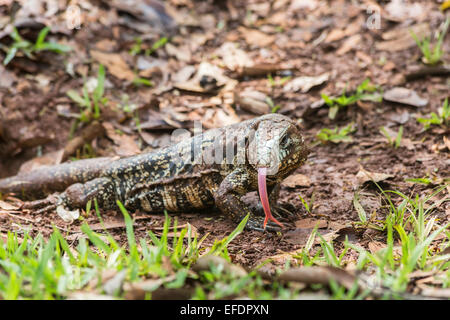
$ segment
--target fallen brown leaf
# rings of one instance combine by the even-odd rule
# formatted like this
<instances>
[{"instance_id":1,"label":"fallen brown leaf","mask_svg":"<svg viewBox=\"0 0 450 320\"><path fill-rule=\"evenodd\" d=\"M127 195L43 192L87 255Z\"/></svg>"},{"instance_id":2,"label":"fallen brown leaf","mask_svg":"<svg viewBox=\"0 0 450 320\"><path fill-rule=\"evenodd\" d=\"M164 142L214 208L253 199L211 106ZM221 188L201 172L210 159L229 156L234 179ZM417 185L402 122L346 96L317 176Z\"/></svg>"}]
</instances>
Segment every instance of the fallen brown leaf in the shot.
<instances>
[{"instance_id":1,"label":"fallen brown leaf","mask_svg":"<svg viewBox=\"0 0 450 320\"><path fill-rule=\"evenodd\" d=\"M115 143L114 150L118 156L130 156L135 155L140 153L141 151L135 141L135 137L127 135L123 133L117 133L116 129L112 123L108 122L103 122L103 126L106 131L106 135Z\"/></svg>"},{"instance_id":2,"label":"fallen brown leaf","mask_svg":"<svg viewBox=\"0 0 450 320\"><path fill-rule=\"evenodd\" d=\"M304 267L292 268L281 273L278 279L281 281L288 281L299 282L307 284L318 284L329 285L329 282L333 280L348 289L352 288L357 280L357 277L344 270L332 267L319 267L316 266L312 267Z\"/></svg>"},{"instance_id":3,"label":"fallen brown leaf","mask_svg":"<svg viewBox=\"0 0 450 320\"><path fill-rule=\"evenodd\" d=\"M7 210L5 211L18 210L20 207L20 205L14 204L0 200L0 209Z\"/></svg>"},{"instance_id":4,"label":"fallen brown leaf","mask_svg":"<svg viewBox=\"0 0 450 320\"><path fill-rule=\"evenodd\" d=\"M264 93L254 90L245 90L241 92L235 92L235 100L236 104L240 106L243 109L252 112L252 113L261 115L266 114L270 112L270 107L267 103L268 96Z\"/></svg>"},{"instance_id":5,"label":"fallen brown leaf","mask_svg":"<svg viewBox=\"0 0 450 320\"><path fill-rule=\"evenodd\" d=\"M378 241L371 241L370 243L369 241L368 247L371 253L373 254L380 250L385 248L387 246L383 243Z\"/></svg>"},{"instance_id":6,"label":"fallen brown leaf","mask_svg":"<svg viewBox=\"0 0 450 320\"><path fill-rule=\"evenodd\" d=\"M450 288L440 289L442 288L436 288L428 286L422 286L421 289L421 293L423 296L437 298L450 299Z\"/></svg>"},{"instance_id":7,"label":"fallen brown leaf","mask_svg":"<svg viewBox=\"0 0 450 320\"><path fill-rule=\"evenodd\" d=\"M318 220L311 218L307 218L305 219L298 220L295 222L295 226L300 229L312 229L316 227L320 229L321 228L327 228L328 224L329 223L325 220Z\"/></svg>"},{"instance_id":8,"label":"fallen brown leaf","mask_svg":"<svg viewBox=\"0 0 450 320\"><path fill-rule=\"evenodd\" d=\"M307 92L312 88L320 85L329 80L329 73L324 73L320 75L313 77L304 76L295 78L290 81L284 86L283 91L287 92L290 91L294 92L301 91L302 93L306 93Z\"/></svg>"},{"instance_id":9,"label":"fallen brown leaf","mask_svg":"<svg viewBox=\"0 0 450 320\"><path fill-rule=\"evenodd\" d=\"M447 148L450 152L450 139L445 136L443 136L443 140L444 144Z\"/></svg>"},{"instance_id":10,"label":"fallen brown leaf","mask_svg":"<svg viewBox=\"0 0 450 320\"><path fill-rule=\"evenodd\" d=\"M119 54L111 53L105 53L100 51L92 50L91 49L90 53L92 57L107 68L109 72L117 78L122 80L133 81L135 77L134 74L125 61Z\"/></svg>"},{"instance_id":11,"label":"fallen brown leaf","mask_svg":"<svg viewBox=\"0 0 450 320\"><path fill-rule=\"evenodd\" d=\"M239 71L245 67L249 67L254 65L253 61L246 52L238 47L238 43L229 42L225 42L216 52L222 59L224 66L233 71Z\"/></svg>"},{"instance_id":12,"label":"fallen brown leaf","mask_svg":"<svg viewBox=\"0 0 450 320\"><path fill-rule=\"evenodd\" d=\"M213 255L204 255L198 259L196 263L193 265L192 269L196 272L205 271L209 271L211 265L217 266L222 266L224 271L231 273L237 276L242 277L247 275L247 271L240 266L231 263L221 257Z\"/></svg>"},{"instance_id":13,"label":"fallen brown leaf","mask_svg":"<svg viewBox=\"0 0 450 320\"><path fill-rule=\"evenodd\" d=\"M22 164L19 171L20 174L30 172L44 166L48 166L60 164L62 161L64 153L64 149L60 149L62 150L59 150L47 153L39 157L32 158L32 159Z\"/></svg>"},{"instance_id":14,"label":"fallen brown leaf","mask_svg":"<svg viewBox=\"0 0 450 320\"><path fill-rule=\"evenodd\" d=\"M282 182L282 186L285 186L289 188L304 187L308 187L311 185L311 181L309 177L305 175L301 174L295 174L288 177Z\"/></svg>"},{"instance_id":15,"label":"fallen brown leaf","mask_svg":"<svg viewBox=\"0 0 450 320\"><path fill-rule=\"evenodd\" d=\"M89 143L95 138L104 134L104 129L102 125L98 121L94 121L83 129L81 133L68 142L64 148L64 150L61 161L67 160L69 156L73 155L79 148L83 147L84 144Z\"/></svg>"},{"instance_id":16,"label":"fallen brown leaf","mask_svg":"<svg viewBox=\"0 0 450 320\"><path fill-rule=\"evenodd\" d=\"M361 167L359 171L356 175L359 185L361 185L367 182L372 181L377 182L377 183L385 180L394 177L394 175L382 173L370 172Z\"/></svg>"},{"instance_id":17,"label":"fallen brown leaf","mask_svg":"<svg viewBox=\"0 0 450 320\"><path fill-rule=\"evenodd\" d=\"M192 59L192 57L188 46L183 46L177 47L171 44L172 43L168 43L165 45L165 49L169 56L174 56L177 60L186 62L190 62Z\"/></svg>"},{"instance_id":18,"label":"fallen brown leaf","mask_svg":"<svg viewBox=\"0 0 450 320\"><path fill-rule=\"evenodd\" d=\"M275 37L274 35L270 35L255 29L250 29L242 27L239 27L239 30L243 36L246 42L250 45L262 48L262 47L266 47L273 43L275 41Z\"/></svg>"},{"instance_id":19,"label":"fallen brown leaf","mask_svg":"<svg viewBox=\"0 0 450 320\"><path fill-rule=\"evenodd\" d=\"M383 94L383 100L399 103L413 106L418 107L422 107L428 105L428 100L420 97L414 90L409 89L401 87L394 87Z\"/></svg>"},{"instance_id":20,"label":"fallen brown leaf","mask_svg":"<svg viewBox=\"0 0 450 320\"><path fill-rule=\"evenodd\" d=\"M340 48L336 51L336 54L340 56L343 55L351 50L356 48L356 47L360 42L362 38L363 37L359 34L357 34L350 37L346 40L344 42Z\"/></svg>"},{"instance_id":21,"label":"fallen brown leaf","mask_svg":"<svg viewBox=\"0 0 450 320\"><path fill-rule=\"evenodd\" d=\"M411 34L411 30L413 32L420 38L428 34L429 32L429 27L427 23L419 24L412 27L408 27L401 29L396 29L388 31L383 33L382 37L385 41L375 43L376 50L393 52L398 51L402 51L412 47L417 46Z\"/></svg>"}]
</instances>

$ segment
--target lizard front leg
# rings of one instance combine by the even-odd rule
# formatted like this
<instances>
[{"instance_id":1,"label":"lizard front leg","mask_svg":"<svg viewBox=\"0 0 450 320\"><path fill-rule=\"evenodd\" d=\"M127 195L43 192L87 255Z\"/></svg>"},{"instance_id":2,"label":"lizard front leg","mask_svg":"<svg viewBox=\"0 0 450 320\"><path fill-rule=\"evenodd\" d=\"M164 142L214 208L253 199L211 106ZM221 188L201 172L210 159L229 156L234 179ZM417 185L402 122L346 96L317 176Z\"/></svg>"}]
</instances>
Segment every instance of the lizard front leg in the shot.
<instances>
[{"instance_id":1,"label":"lizard front leg","mask_svg":"<svg viewBox=\"0 0 450 320\"><path fill-rule=\"evenodd\" d=\"M250 217L245 228L260 231L264 231L263 225L264 221L263 217L257 217L253 215L249 208L240 198L248 192L250 186L248 174L242 169L237 169L231 173L223 180L214 196L216 206L225 214L231 217L234 221L239 222L249 213ZM280 227L270 221L265 228L269 231L281 231Z\"/></svg>"},{"instance_id":2,"label":"lizard front leg","mask_svg":"<svg viewBox=\"0 0 450 320\"><path fill-rule=\"evenodd\" d=\"M101 206L104 208L109 208L115 205L115 194L111 180L106 177L102 177L91 180L83 184L79 183L74 184L68 187L65 191L60 194L53 194L44 199L24 203L23 208L37 210L36 213L46 213L54 210L59 206L63 206L64 209L69 210L85 207L88 201L96 198Z\"/></svg>"}]
</instances>

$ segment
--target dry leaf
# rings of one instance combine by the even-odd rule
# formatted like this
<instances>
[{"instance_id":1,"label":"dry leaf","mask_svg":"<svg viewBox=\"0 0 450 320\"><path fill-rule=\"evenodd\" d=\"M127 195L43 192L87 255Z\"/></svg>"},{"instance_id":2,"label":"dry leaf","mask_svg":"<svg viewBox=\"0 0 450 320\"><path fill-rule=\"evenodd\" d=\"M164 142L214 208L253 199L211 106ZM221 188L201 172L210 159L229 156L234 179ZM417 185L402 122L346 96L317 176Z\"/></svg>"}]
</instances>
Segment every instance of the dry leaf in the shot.
<instances>
[{"instance_id":1,"label":"dry leaf","mask_svg":"<svg viewBox=\"0 0 450 320\"><path fill-rule=\"evenodd\" d=\"M291 244L302 245L302 246L306 244L308 240L315 225L311 228L304 229L300 228L286 232L285 236L285 240ZM324 240L328 242L337 239L341 234L341 230L345 236L345 232L352 230L345 227L344 228L333 230L326 229L318 230L322 236ZM319 244L321 241L320 237L315 236L314 244ZM279 259L283 258L285 254L282 254ZM296 253L296 251L289 253L291 255ZM319 225L324 223L319 221Z\"/></svg>"},{"instance_id":2,"label":"dry leaf","mask_svg":"<svg viewBox=\"0 0 450 320\"><path fill-rule=\"evenodd\" d=\"M263 47L269 46L271 44L275 41L275 36L273 35L269 35L258 30L245 28L243 27L239 27L239 30L242 34L245 39L246 42L250 45L262 48Z\"/></svg>"},{"instance_id":3,"label":"dry leaf","mask_svg":"<svg viewBox=\"0 0 450 320\"><path fill-rule=\"evenodd\" d=\"M115 145L114 150L118 156L130 156L135 155L140 153L140 149L136 143L134 137L127 135L123 133L121 134L117 132L112 123L108 122L103 122L103 126L106 131L106 135L112 140L113 140Z\"/></svg>"},{"instance_id":4,"label":"dry leaf","mask_svg":"<svg viewBox=\"0 0 450 320\"><path fill-rule=\"evenodd\" d=\"M222 109L213 109L215 110L209 109L212 111L208 114L206 114L202 121L205 128L209 129L214 128L218 128L240 122L241 120L232 108L226 105L224 105Z\"/></svg>"},{"instance_id":5,"label":"dry leaf","mask_svg":"<svg viewBox=\"0 0 450 320\"><path fill-rule=\"evenodd\" d=\"M447 148L450 152L450 139L445 136L443 136L443 140L444 144Z\"/></svg>"},{"instance_id":6,"label":"dry leaf","mask_svg":"<svg viewBox=\"0 0 450 320\"><path fill-rule=\"evenodd\" d=\"M428 100L422 98L413 90L401 87L394 87L383 94L383 100L399 103L413 106L418 107L422 107L428 105Z\"/></svg>"},{"instance_id":7,"label":"dry leaf","mask_svg":"<svg viewBox=\"0 0 450 320\"><path fill-rule=\"evenodd\" d=\"M193 266L192 269L197 272L204 271L210 271L210 265L218 266L222 266L224 271L231 273L239 277L243 277L247 275L247 271L240 266L231 263L221 257L213 255L205 255L200 257Z\"/></svg>"},{"instance_id":8,"label":"dry leaf","mask_svg":"<svg viewBox=\"0 0 450 320\"><path fill-rule=\"evenodd\" d=\"M312 229L316 227L320 229L321 228L327 228L328 224L329 223L325 220L318 220L311 218L307 218L305 219L297 220L295 223L296 228L303 229Z\"/></svg>"},{"instance_id":9,"label":"dry leaf","mask_svg":"<svg viewBox=\"0 0 450 320\"><path fill-rule=\"evenodd\" d=\"M316 0L293 0L290 5L289 10L294 11L299 10L303 10L307 9L308 10L312 10L316 9L318 5L318 1Z\"/></svg>"},{"instance_id":10,"label":"dry leaf","mask_svg":"<svg viewBox=\"0 0 450 320\"><path fill-rule=\"evenodd\" d=\"M402 51L412 47L416 46L415 39L411 36L411 32L415 33L419 38L423 37L429 33L429 25L426 23L420 24L414 26L401 29L396 29L385 32L382 37L385 41L377 42L375 45L376 49L382 51L390 51L388 52Z\"/></svg>"},{"instance_id":11,"label":"dry leaf","mask_svg":"<svg viewBox=\"0 0 450 320\"><path fill-rule=\"evenodd\" d=\"M386 248L386 244L383 243L378 241L371 241L370 243L369 241L368 247L371 253L373 254L382 249Z\"/></svg>"},{"instance_id":12,"label":"dry leaf","mask_svg":"<svg viewBox=\"0 0 450 320\"><path fill-rule=\"evenodd\" d=\"M13 83L17 81L17 78L14 73L11 72L7 70L6 69L3 65L4 64L0 64L0 75L1 73L0 82L0 88L9 88Z\"/></svg>"},{"instance_id":13,"label":"dry leaf","mask_svg":"<svg viewBox=\"0 0 450 320\"><path fill-rule=\"evenodd\" d=\"M201 93L214 91L232 81L232 80L224 75L224 71L220 68L207 62L202 62L198 67L197 73L191 79L187 81L173 84L175 85L173 86L179 89L193 92L197 92ZM209 79L210 84L201 86L205 79Z\"/></svg>"},{"instance_id":14,"label":"dry leaf","mask_svg":"<svg viewBox=\"0 0 450 320\"><path fill-rule=\"evenodd\" d=\"M187 65L181 69L176 73L171 76L171 79L176 83L180 83L188 81L195 72L196 70L195 66L189 65Z\"/></svg>"},{"instance_id":15,"label":"dry leaf","mask_svg":"<svg viewBox=\"0 0 450 320\"><path fill-rule=\"evenodd\" d=\"M177 47L170 43L165 44L165 49L169 56L174 56L177 60L181 61L190 62L192 58L190 51L188 46L183 46Z\"/></svg>"},{"instance_id":16,"label":"dry leaf","mask_svg":"<svg viewBox=\"0 0 450 320\"><path fill-rule=\"evenodd\" d=\"M356 53L356 57L362 61L367 65L371 65L373 62L373 61L372 57L368 55L362 51L357 51Z\"/></svg>"},{"instance_id":17,"label":"dry leaf","mask_svg":"<svg viewBox=\"0 0 450 320\"><path fill-rule=\"evenodd\" d=\"M61 163L64 156L64 149L60 149L62 150L59 150L47 153L39 157L33 158L31 160L27 161L21 165L19 172L21 174L30 172L44 166L48 166L60 164Z\"/></svg>"},{"instance_id":18,"label":"dry leaf","mask_svg":"<svg viewBox=\"0 0 450 320\"><path fill-rule=\"evenodd\" d=\"M238 71L245 67L253 66L253 60L249 57L247 53L241 49L238 48L238 44L230 42L225 42L216 52L222 59L223 64L229 69L233 71Z\"/></svg>"},{"instance_id":19,"label":"dry leaf","mask_svg":"<svg viewBox=\"0 0 450 320\"><path fill-rule=\"evenodd\" d=\"M311 184L310 178L305 175L301 174L295 174L288 177L282 182L282 186L285 186L290 188L303 187L309 187Z\"/></svg>"},{"instance_id":20,"label":"dry leaf","mask_svg":"<svg viewBox=\"0 0 450 320\"><path fill-rule=\"evenodd\" d=\"M163 278L153 279L149 279L138 282L130 283L125 283L123 287L125 296L127 300L139 300L144 299L147 292L152 292L158 288L165 283L174 281L176 279L176 275L174 274Z\"/></svg>"},{"instance_id":21,"label":"dry leaf","mask_svg":"<svg viewBox=\"0 0 450 320\"><path fill-rule=\"evenodd\" d=\"M125 269L118 272L110 279L104 283L102 287L106 294L113 296L114 295L121 291L122 289L123 284L127 275L127 270Z\"/></svg>"},{"instance_id":22,"label":"dry leaf","mask_svg":"<svg viewBox=\"0 0 450 320\"><path fill-rule=\"evenodd\" d=\"M429 286L421 286L421 295L429 297L440 298L446 299L450 299L450 288L440 289L442 288L436 288Z\"/></svg>"},{"instance_id":23,"label":"dry leaf","mask_svg":"<svg viewBox=\"0 0 450 320\"><path fill-rule=\"evenodd\" d=\"M407 19L417 19L423 15L424 15L426 11L420 3L409 3L403 0L393 0L385 6L385 11L387 14L386 18L393 21L401 22Z\"/></svg>"},{"instance_id":24,"label":"dry leaf","mask_svg":"<svg viewBox=\"0 0 450 320\"><path fill-rule=\"evenodd\" d=\"M269 113L271 111L270 107L267 103L268 96L261 92L254 90L248 89L238 93L236 93L235 102L243 109L253 113L261 115Z\"/></svg>"},{"instance_id":25,"label":"dry leaf","mask_svg":"<svg viewBox=\"0 0 450 320\"><path fill-rule=\"evenodd\" d=\"M340 56L343 55L353 49L358 45L362 38L363 37L359 34L356 34L345 40L341 47L336 51L336 54Z\"/></svg>"},{"instance_id":26,"label":"dry leaf","mask_svg":"<svg viewBox=\"0 0 450 320\"><path fill-rule=\"evenodd\" d=\"M324 42L327 43L334 42L332 41L337 41L343 39L346 35L343 29L333 29L327 36Z\"/></svg>"},{"instance_id":27,"label":"dry leaf","mask_svg":"<svg viewBox=\"0 0 450 320\"><path fill-rule=\"evenodd\" d=\"M299 77L295 78L290 81L284 86L283 91L287 92L290 91L296 92L300 90L303 94L304 93L308 92L311 88L322 84L328 80L329 78L329 73L325 73L318 76L312 77L305 76L303 77Z\"/></svg>"},{"instance_id":28,"label":"dry leaf","mask_svg":"<svg viewBox=\"0 0 450 320\"><path fill-rule=\"evenodd\" d=\"M299 282L307 284L318 284L329 285L330 280L333 280L342 285L348 289L351 289L357 279L355 276L344 270L332 267L321 267L315 266L313 267L304 267L292 268L281 273L278 279L282 281L292 281Z\"/></svg>"},{"instance_id":29,"label":"dry leaf","mask_svg":"<svg viewBox=\"0 0 450 320\"><path fill-rule=\"evenodd\" d=\"M294 230L290 230L285 233L284 238L285 241L291 244L305 246L311 234L313 227L311 228L297 228ZM282 263L287 260L292 258L292 255L297 253L298 252L294 252L290 253L284 253L280 255L276 255L271 257L275 261Z\"/></svg>"},{"instance_id":30,"label":"dry leaf","mask_svg":"<svg viewBox=\"0 0 450 320\"><path fill-rule=\"evenodd\" d=\"M7 202L0 200L0 209L6 210L8 211L13 210L17 210L21 207L20 206L14 205L8 202Z\"/></svg>"},{"instance_id":31,"label":"dry leaf","mask_svg":"<svg viewBox=\"0 0 450 320\"><path fill-rule=\"evenodd\" d=\"M92 50L91 49L90 53L92 57L107 68L109 72L117 78L122 80L133 81L135 76L131 69L129 68L127 64L119 54L111 53L105 53L100 51Z\"/></svg>"},{"instance_id":32,"label":"dry leaf","mask_svg":"<svg viewBox=\"0 0 450 320\"><path fill-rule=\"evenodd\" d=\"M117 299L112 296L99 294L93 292L75 291L77 292L68 293L67 299L70 300L115 300Z\"/></svg>"},{"instance_id":33,"label":"dry leaf","mask_svg":"<svg viewBox=\"0 0 450 320\"><path fill-rule=\"evenodd\" d=\"M385 180L394 177L394 175L382 173L370 172L366 170L361 167L359 171L356 176L357 179L360 186L361 185L369 181L373 181L377 183Z\"/></svg>"}]
</instances>

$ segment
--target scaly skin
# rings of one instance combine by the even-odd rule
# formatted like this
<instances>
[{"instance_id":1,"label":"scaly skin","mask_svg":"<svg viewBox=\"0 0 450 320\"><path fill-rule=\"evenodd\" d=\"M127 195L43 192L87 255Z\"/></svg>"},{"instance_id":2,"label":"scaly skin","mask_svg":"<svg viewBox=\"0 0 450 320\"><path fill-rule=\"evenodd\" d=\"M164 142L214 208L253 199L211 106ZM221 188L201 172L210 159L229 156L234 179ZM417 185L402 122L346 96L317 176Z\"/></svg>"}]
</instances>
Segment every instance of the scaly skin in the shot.
<instances>
[{"instance_id":1,"label":"scaly skin","mask_svg":"<svg viewBox=\"0 0 450 320\"><path fill-rule=\"evenodd\" d=\"M140 210L151 213L162 212L183 212L217 207L225 214L238 222L250 212L251 216L246 227L255 230L262 230L266 228L263 217L253 215L241 198L246 193L258 190L258 168L270 167L266 180L271 208L275 205L278 197L280 182L306 161L308 152L297 124L286 116L271 114L222 128L210 130L158 151L120 159L104 158L82 160L36 170L30 173L0 180L0 193L12 192L29 197L57 191L64 191L59 194L51 194L45 199L25 203L26 208L37 209L41 212L48 212L58 207L69 210L85 207L88 201L96 198L101 208L108 209L116 208L116 200L121 201L128 210ZM266 230L278 231L279 227L270 221ZM260 194L263 204L268 197L264 194Z\"/></svg>"}]
</instances>

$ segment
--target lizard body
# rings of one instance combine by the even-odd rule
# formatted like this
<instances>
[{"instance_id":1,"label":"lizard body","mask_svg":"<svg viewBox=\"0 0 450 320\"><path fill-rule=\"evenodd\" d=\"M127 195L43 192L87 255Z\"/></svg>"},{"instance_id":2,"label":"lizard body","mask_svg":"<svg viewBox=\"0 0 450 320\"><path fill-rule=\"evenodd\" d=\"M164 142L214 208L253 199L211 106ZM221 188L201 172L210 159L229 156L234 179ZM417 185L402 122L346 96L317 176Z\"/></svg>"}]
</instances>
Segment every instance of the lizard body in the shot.
<instances>
[{"instance_id":1,"label":"lizard body","mask_svg":"<svg viewBox=\"0 0 450 320\"><path fill-rule=\"evenodd\" d=\"M57 195L50 195L45 199L26 203L29 208L40 208L41 212L46 212L61 206L66 210L84 207L89 200L96 198L101 208L107 209L116 208L116 200L121 201L128 210L142 210L146 212L178 212L210 208L215 206L238 223L250 210L240 198L248 192L259 190L263 206L266 198L266 180L271 205L275 205L278 195L280 182L302 164L306 159L308 152L297 124L286 116L271 114L222 128L210 130L157 151L119 159L103 158L82 160L36 170L26 174L0 180L0 192L31 193L64 191ZM266 218L264 222L256 216L252 215L247 224L247 228L261 230L266 226L268 213L272 220L278 223L265 208ZM273 223L268 223L269 230L279 230ZM270 169L266 177L266 168Z\"/></svg>"}]
</instances>

